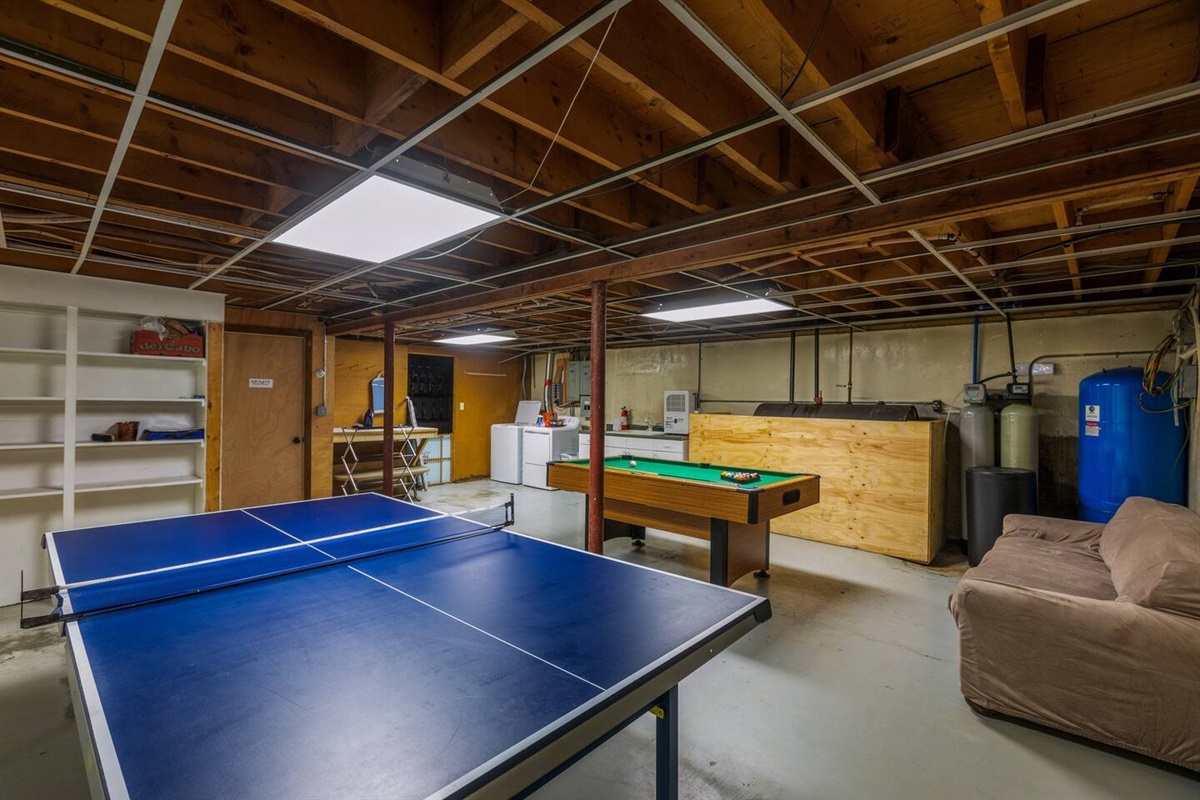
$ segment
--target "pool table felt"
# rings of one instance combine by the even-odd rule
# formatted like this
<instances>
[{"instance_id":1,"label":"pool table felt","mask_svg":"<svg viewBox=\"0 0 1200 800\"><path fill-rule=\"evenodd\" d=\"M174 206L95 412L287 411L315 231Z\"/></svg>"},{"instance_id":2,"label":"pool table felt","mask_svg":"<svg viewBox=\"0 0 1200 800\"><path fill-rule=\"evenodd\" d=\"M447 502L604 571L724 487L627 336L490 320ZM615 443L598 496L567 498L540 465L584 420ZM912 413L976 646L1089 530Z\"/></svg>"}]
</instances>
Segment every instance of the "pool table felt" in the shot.
<instances>
[{"instance_id":1,"label":"pool table felt","mask_svg":"<svg viewBox=\"0 0 1200 800\"><path fill-rule=\"evenodd\" d=\"M655 474L664 477L688 480L737 488L751 489L762 488L773 483L793 479L802 476L798 474L774 472L719 465L702 466L698 463L672 461L649 458L633 458L637 466L630 466L630 459L619 456L604 458L605 469L617 469L638 473ZM724 471L737 472L757 472L761 475L759 480L746 483L739 483L722 479L719 474ZM589 459L582 459L569 462L583 466L589 465Z\"/></svg>"}]
</instances>

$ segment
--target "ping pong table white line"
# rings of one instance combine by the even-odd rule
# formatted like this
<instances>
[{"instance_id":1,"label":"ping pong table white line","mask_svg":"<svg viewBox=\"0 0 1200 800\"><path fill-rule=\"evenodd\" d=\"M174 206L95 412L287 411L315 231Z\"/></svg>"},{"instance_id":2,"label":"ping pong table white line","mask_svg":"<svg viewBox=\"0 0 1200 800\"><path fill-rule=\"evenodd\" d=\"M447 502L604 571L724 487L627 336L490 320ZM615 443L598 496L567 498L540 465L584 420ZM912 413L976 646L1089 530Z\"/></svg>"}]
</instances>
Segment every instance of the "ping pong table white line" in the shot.
<instances>
[{"instance_id":1,"label":"ping pong table white line","mask_svg":"<svg viewBox=\"0 0 1200 800\"><path fill-rule=\"evenodd\" d=\"M602 554L591 553L584 548L575 547L514 530L506 529L507 533L573 551L580 552L586 552L631 567L666 574L679 579L703 585L712 586L718 585L709 581L675 573L668 573L664 570ZM756 594L726 586L726 590L748 597L758 599L768 599ZM660 529L650 528L659 532L682 537L683 535ZM692 537L683 537L690 540Z\"/></svg>"},{"instance_id":2,"label":"ping pong table white line","mask_svg":"<svg viewBox=\"0 0 1200 800\"><path fill-rule=\"evenodd\" d=\"M80 693L84 707L83 711L94 748L96 767L100 774L98 778L109 800L128 800L129 794L120 763L83 638L77 623L70 622L65 627L71 650Z\"/></svg>"},{"instance_id":3,"label":"ping pong table white line","mask_svg":"<svg viewBox=\"0 0 1200 800\"><path fill-rule=\"evenodd\" d=\"M286 534L296 542L252 551L247 551L190 562L165 566L152 569L60 585L60 589L67 590L123 580L125 580L232 560L287 550L297 549L306 542L294 536ZM322 543L370 533L404 527L423 522L430 522L451 517L447 514L436 512L433 516L397 523L352 531L311 540L315 543ZM243 509L237 509L253 519L282 533L286 532Z\"/></svg>"},{"instance_id":4,"label":"ping pong table white line","mask_svg":"<svg viewBox=\"0 0 1200 800\"><path fill-rule=\"evenodd\" d=\"M348 569L403 596L478 632L494 640L567 675L604 692L605 688L574 673L517 645L491 633L401 589L365 572L351 564L344 564ZM314 546L313 549L331 559L336 560L334 556ZM275 528L286 535L293 535L281 529ZM269 526L270 523L260 520ZM303 543L312 546L309 542Z\"/></svg>"},{"instance_id":5,"label":"ping pong table white line","mask_svg":"<svg viewBox=\"0 0 1200 800\"><path fill-rule=\"evenodd\" d=\"M578 707L569 715L558 718L442 789L428 796L425 800L439 800L453 796L464 787L545 737L565 724L589 713L593 708L657 672L694 646L694 642L706 640L716 635L721 629L734 624L738 618L747 615L747 607L729 615L699 634L690 638L668 653L624 679ZM517 534L527 538L593 556L598 555L522 534ZM760 601L767 599L739 591L739 593ZM716 586L708 582L695 581L709 587ZM672 578L692 579L667 573ZM618 563L629 563L614 559L609 559ZM727 587L716 587L731 591ZM748 613L753 616L753 610Z\"/></svg>"}]
</instances>

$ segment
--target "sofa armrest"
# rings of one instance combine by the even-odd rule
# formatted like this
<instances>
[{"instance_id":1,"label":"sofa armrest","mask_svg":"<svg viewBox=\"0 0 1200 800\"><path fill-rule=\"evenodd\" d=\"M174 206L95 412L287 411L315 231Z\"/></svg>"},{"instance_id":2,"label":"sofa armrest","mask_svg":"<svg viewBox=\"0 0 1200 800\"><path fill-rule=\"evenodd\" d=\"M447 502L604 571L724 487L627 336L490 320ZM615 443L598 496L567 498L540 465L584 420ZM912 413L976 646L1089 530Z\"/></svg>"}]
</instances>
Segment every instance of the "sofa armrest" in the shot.
<instances>
[{"instance_id":1,"label":"sofa armrest","mask_svg":"<svg viewBox=\"0 0 1200 800\"><path fill-rule=\"evenodd\" d=\"M1004 517L1002 531L1003 535L1019 536L1042 539L1059 543L1083 545L1096 549L1104 527L1102 523L1087 522L1042 516L1019 514L1009 514Z\"/></svg>"},{"instance_id":2,"label":"sofa armrest","mask_svg":"<svg viewBox=\"0 0 1200 800\"><path fill-rule=\"evenodd\" d=\"M977 705L1112 744L1200 770L1200 731L1195 724L1200 715L1200 620L1122 602L1093 599L968 578L961 581L949 602L960 631L960 676L963 695Z\"/></svg>"}]
</instances>

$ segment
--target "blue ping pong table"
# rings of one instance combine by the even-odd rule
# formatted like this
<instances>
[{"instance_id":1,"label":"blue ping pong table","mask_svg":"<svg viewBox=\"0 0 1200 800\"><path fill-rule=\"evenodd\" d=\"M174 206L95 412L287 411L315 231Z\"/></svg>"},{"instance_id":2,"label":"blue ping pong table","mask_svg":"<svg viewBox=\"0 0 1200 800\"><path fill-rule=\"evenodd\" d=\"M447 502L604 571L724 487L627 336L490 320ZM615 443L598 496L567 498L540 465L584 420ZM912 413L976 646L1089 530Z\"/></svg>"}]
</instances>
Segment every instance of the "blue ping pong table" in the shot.
<instances>
[{"instance_id":1,"label":"blue ping pong table","mask_svg":"<svg viewBox=\"0 0 1200 800\"><path fill-rule=\"evenodd\" d=\"M677 683L771 614L763 598L569 548L372 493L158 520L50 533L44 536L60 604L46 619L63 622L73 667L72 690L93 793L105 797L183 798L512 797L530 793L648 710L656 715L657 791L660 798L677 794Z\"/></svg>"}]
</instances>

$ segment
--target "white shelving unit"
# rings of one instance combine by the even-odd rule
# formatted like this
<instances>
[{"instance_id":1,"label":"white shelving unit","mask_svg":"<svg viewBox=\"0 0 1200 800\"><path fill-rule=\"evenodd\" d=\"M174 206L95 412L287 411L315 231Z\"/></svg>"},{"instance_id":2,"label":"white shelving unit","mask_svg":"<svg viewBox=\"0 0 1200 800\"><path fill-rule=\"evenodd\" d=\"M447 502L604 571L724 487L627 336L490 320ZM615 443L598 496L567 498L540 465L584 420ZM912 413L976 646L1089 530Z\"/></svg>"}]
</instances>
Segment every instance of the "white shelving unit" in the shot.
<instances>
[{"instance_id":1,"label":"white shelving unit","mask_svg":"<svg viewBox=\"0 0 1200 800\"><path fill-rule=\"evenodd\" d=\"M115 421L137 421L141 431L206 427L207 360L200 358L130 355L129 335L143 315L168 316L187 321L221 321L224 300L218 295L4 267L0 266L0 606L18 601L21 570L27 587L46 585L50 581L40 537L47 531L202 512L205 492L205 443L201 439L112 442L91 441L92 434L108 432Z\"/></svg>"}]
</instances>

